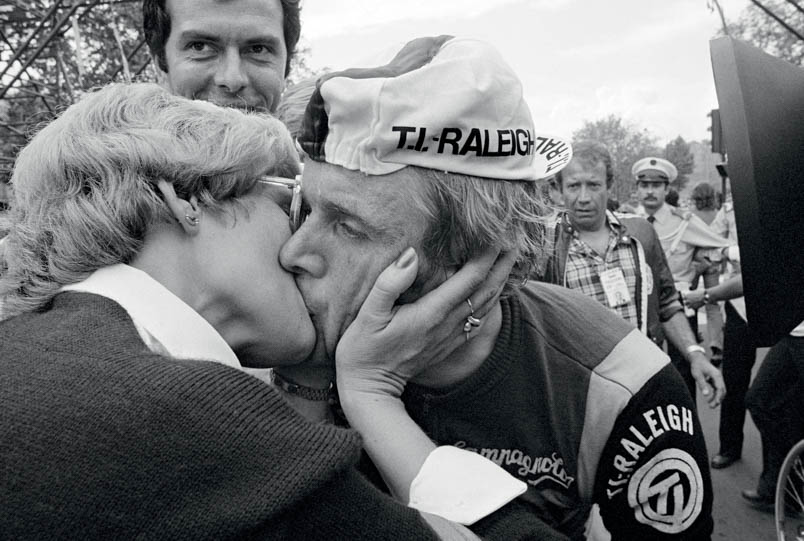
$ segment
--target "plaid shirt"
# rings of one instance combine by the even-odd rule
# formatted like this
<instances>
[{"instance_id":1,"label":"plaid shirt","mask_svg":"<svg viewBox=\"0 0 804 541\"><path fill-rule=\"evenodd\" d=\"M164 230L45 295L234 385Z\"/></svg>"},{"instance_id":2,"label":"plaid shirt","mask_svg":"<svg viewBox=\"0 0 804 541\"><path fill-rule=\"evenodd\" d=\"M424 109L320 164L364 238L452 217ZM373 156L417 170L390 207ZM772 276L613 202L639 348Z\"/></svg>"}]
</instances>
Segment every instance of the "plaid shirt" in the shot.
<instances>
[{"instance_id":1,"label":"plaid shirt","mask_svg":"<svg viewBox=\"0 0 804 541\"><path fill-rule=\"evenodd\" d=\"M569 245L563 282L565 287L578 290L586 295L595 299L618 315L638 327L638 316L635 298L640 294L636 289L637 269L630 238L624 240L620 233L621 225L613 214L607 213L607 223L609 231L609 240L606 253L601 256L580 239L577 229L573 228L571 241ZM609 306L599 275L612 268L621 268L630 296L630 302L613 308Z\"/></svg>"}]
</instances>

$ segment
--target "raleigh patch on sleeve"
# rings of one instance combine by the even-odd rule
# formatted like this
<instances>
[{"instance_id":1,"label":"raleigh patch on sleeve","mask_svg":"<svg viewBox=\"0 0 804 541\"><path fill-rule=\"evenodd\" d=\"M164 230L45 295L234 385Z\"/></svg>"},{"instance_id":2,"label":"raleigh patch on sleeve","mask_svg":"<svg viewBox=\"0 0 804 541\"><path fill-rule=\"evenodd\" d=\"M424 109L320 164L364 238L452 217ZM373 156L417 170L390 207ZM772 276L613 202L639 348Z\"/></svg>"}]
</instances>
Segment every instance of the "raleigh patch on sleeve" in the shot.
<instances>
[{"instance_id":1,"label":"raleigh patch on sleeve","mask_svg":"<svg viewBox=\"0 0 804 541\"><path fill-rule=\"evenodd\" d=\"M701 514L704 502L705 486L701 470L693 456L687 451L669 443L668 438L695 436L694 411L687 407L673 404L665 404L646 409L636 416L619 439L617 453L613 458L611 472L606 485L606 496L610 500L624 491L629 507L634 511L636 521L662 532L672 534L682 532L692 525Z\"/></svg>"},{"instance_id":2,"label":"raleigh patch on sleeve","mask_svg":"<svg viewBox=\"0 0 804 541\"><path fill-rule=\"evenodd\" d=\"M635 511L636 520L664 533L673 534L682 532L695 522L702 510L704 495L704 485L699 466L690 454L680 449L670 448L661 451L638 469L631 477L628 487L628 503Z\"/></svg>"}]
</instances>

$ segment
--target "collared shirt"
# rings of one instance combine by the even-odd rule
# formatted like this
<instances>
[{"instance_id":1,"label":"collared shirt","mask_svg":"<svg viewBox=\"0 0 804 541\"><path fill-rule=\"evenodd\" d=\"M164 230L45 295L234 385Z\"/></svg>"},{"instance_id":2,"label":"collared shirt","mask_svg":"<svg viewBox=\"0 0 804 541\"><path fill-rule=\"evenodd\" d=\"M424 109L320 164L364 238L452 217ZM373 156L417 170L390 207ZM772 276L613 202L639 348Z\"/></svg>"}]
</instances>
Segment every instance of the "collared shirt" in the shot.
<instances>
[{"instance_id":1,"label":"collared shirt","mask_svg":"<svg viewBox=\"0 0 804 541\"><path fill-rule=\"evenodd\" d=\"M83 281L62 287L62 291L76 291L100 295L115 301L123 307L131 318L142 340L151 351L180 359L196 359L214 361L239 369L241 365L231 348L209 322L160 283L145 272L124 264L117 264L99 269Z\"/></svg>"},{"instance_id":2,"label":"collared shirt","mask_svg":"<svg viewBox=\"0 0 804 541\"><path fill-rule=\"evenodd\" d=\"M695 270L692 265L692 260L696 249L710 249L709 256L714 261L720 260L719 249L732 245L732 242L716 234L699 218L690 212L681 211L665 203L653 214L654 219L653 224L666 255L668 265L678 286L686 283L688 287L695 277Z\"/></svg>"},{"instance_id":3,"label":"collared shirt","mask_svg":"<svg viewBox=\"0 0 804 541\"><path fill-rule=\"evenodd\" d=\"M180 359L192 359L218 362L242 370L266 382L270 379L269 370L243 368L231 348L209 322L164 286L145 272L123 263L98 269L83 281L65 286L60 290L90 293L106 297L118 303L128 313L145 345L153 352ZM450 446L440 446L430 453L411 485L409 505L421 511L437 514L461 524L471 524L495 511L526 491L526 485L492 462L474 453Z\"/></svg>"},{"instance_id":4,"label":"collared shirt","mask_svg":"<svg viewBox=\"0 0 804 541\"><path fill-rule=\"evenodd\" d=\"M621 225L613 213L607 212L606 223L609 235L607 248L605 254L599 254L581 239L577 229L573 228L565 267L564 286L572 289L576 289L593 298L635 326L639 326L636 298L639 293L636 289L638 269L632 250L632 240L623 234ZM618 268L622 271L630 296L629 302L615 307L610 307L601 281L600 276L608 270Z\"/></svg>"}]
</instances>

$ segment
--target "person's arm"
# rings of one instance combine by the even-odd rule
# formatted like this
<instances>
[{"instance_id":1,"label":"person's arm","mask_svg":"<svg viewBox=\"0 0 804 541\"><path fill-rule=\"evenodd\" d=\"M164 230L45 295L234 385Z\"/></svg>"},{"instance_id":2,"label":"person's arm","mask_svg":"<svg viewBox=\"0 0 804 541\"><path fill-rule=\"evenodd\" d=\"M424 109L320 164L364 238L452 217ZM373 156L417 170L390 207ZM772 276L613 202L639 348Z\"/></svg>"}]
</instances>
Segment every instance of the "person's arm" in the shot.
<instances>
[{"instance_id":1,"label":"person's arm","mask_svg":"<svg viewBox=\"0 0 804 541\"><path fill-rule=\"evenodd\" d=\"M711 303L734 299L743 296L743 284L741 274L732 277L726 280L722 283L710 289L705 290L705 297L708 292L708 302Z\"/></svg>"},{"instance_id":2,"label":"person's arm","mask_svg":"<svg viewBox=\"0 0 804 541\"><path fill-rule=\"evenodd\" d=\"M694 405L680 374L668 363L633 395L615 422L599 460L592 500L599 504L601 517L613 540L652 540L709 539L713 529L712 509L713 495L704 436Z\"/></svg>"},{"instance_id":3,"label":"person's arm","mask_svg":"<svg viewBox=\"0 0 804 541\"><path fill-rule=\"evenodd\" d=\"M424 511L436 513L459 522L470 524L494 511L526 490L526 486L492 462L474 453L450 447L437 447L409 417L400 397L408 380L427 367L443 359L466 340L463 327L470 312L466 299L471 296L476 317L481 317L495 305L512 263L510 256L503 256L492 269L497 254L492 253L467 264L446 282L414 303L394 307L395 299L413 283L418 267L415 253L406 252L380 275L356 318L339 342L336 353L338 390L342 408L349 422L364 438L364 447L393 494L401 501ZM449 470L456 464L462 465L455 472Z\"/></svg>"},{"instance_id":4,"label":"person's arm","mask_svg":"<svg viewBox=\"0 0 804 541\"><path fill-rule=\"evenodd\" d=\"M345 369L338 381L340 402L351 427L357 430L363 438L364 447L386 482L393 496L405 503L409 502L410 486L427 458L437 447L411 419L407 413L399 397L388 394L378 389L376 392L352 383L361 379L352 375Z\"/></svg>"},{"instance_id":5,"label":"person's arm","mask_svg":"<svg viewBox=\"0 0 804 541\"><path fill-rule=\"evenodd\" d=\"M686 304L696 310L707 303L712 304L722 301L731 300L743 296L743 284L741 274L738 274L711 288L701 289L687 292L684 298Z\"/></svg>"},{"instance_id":6,"label":"person's arm","mask_svg":"<svg viewBox=\"0 0 804 541\"><path fill-rule=\"evenodd\" d=\"M668 320L662 323L663 327L668 339L679 351L683 351L690 364L691 373L698 387L712 408L718 407L726 393L725 384L721 372L712 364L705 354L702 347L698 346L696 339L683 312L677 312Z\"/></svg>"}]
</instances>

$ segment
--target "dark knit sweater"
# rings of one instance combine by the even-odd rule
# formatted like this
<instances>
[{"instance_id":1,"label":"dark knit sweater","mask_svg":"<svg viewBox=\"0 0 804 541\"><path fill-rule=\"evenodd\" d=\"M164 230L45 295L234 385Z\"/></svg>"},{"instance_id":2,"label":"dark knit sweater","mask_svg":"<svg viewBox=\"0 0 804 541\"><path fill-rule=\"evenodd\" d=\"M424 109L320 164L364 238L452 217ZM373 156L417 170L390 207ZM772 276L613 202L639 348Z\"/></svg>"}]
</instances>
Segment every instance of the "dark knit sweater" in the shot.
<instances>
[{"instance_id":1,"label":"dark knit sweater","mask_svg":"<svg viewBox=\"0 0 804 541\"><path fill-rule=\"evenodd\" d=\"M461 382L440 389L409 384L403 396L409 414L437 443L472 450L492 460L529 485L528 491L515 502L573 539L581 539L591 502L599 505L602 519L613 540L709 540L713 526L711 514L713 498L704 439L691 397L667 357L636 329L596 301L570 289L534 282L502 301L502 325L493 352L475 372Z\"/></svg>"},{"instance_id":2,"label":"dark knit sweater","mask_svg":"<svg viewBox=\"0 0 804 541\"><path fill-rule=\"evenodd\" d=\"M360 437L351 430L307 423L268 385L240 371L214 362L173 360L152 353L145 347L127 313L113 301L92 294L62 293L44 311L21 315L0 324L0 539L431 539L435 537L416 512L398 504L369 485L354 470L360 447Z\"/></svg>"}]
</instances>

